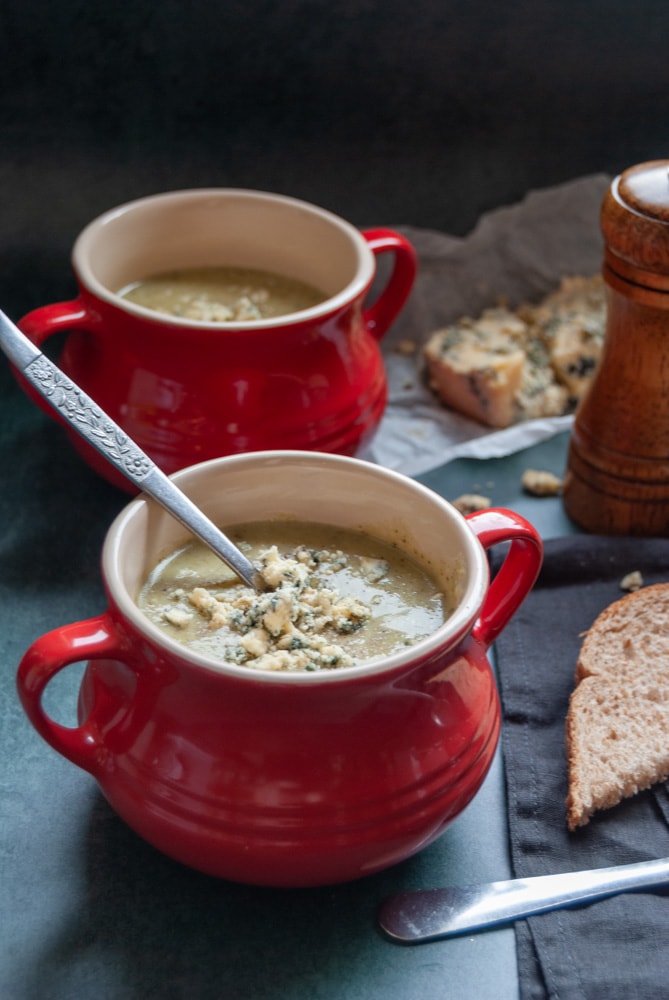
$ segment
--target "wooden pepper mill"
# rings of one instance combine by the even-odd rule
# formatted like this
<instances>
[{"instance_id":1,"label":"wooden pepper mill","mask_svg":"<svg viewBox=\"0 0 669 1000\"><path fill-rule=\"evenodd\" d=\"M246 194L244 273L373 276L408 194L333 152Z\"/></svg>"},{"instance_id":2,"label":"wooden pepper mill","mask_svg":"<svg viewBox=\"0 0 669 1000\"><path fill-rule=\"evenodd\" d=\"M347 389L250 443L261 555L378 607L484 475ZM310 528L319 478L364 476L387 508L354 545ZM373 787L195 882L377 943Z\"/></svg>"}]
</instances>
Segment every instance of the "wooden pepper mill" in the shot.
<instances>
[{"instance_id":1,"label":"wooden pepper mill","mask_svg":"<svg viewBox=\"0 0 669 1000\"><path fill-rule=\"evenodd\" d=\"M607 323L602 357L590 388L575 414L563 491L564 510L579 527L597 534L659 536L669 536L669 160L647 162L628 169L613 181L602 204L601 225L605 241L603 270L607 299Z\"/></svg>"}]
</instances>

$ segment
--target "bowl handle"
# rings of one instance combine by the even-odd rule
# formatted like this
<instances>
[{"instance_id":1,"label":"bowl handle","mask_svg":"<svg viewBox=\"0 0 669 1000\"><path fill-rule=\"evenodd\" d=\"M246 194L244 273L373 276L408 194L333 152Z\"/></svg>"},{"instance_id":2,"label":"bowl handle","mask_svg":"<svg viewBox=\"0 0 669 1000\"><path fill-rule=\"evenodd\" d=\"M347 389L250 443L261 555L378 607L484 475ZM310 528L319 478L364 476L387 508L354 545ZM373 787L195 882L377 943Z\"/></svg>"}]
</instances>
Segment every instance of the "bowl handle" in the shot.
<instances>
[{"instance_id":1,"label":"bowl handle","mask_svg":"<svg viewBox=\"0 0 669 1000\"><path fill-rule=\"evenodd\" d=\"M90 717L82 724L73 728L55 722L45 711L41 699L50 680L66 666L87 659L123 659L120 637L107 613L100 616L57 628L36 640L24 654L17 671L17 689L23 707L31 723L48 744L72 762L95 776L102 771L107 753L94 718Z\"/></svg>"},{"instance_id":2,"label":"bowl handle","mask_svg":"<svg viewBox=\"0 0 669 1000\"><path fill-rule=\"evenodd\" d=\"M374 303L364 311L364 321L372 336L378 341L383 337L405 304L413 287L417 272L417 254L412 244L399 233L388 229L374 229L361 232L374 256L388 252L394 255L393 267L387 282Z\"/></svg>"},{"instance_id":3,"label":"bowl handle","mask_svg":"<svg viewBox=\"0 0 669 1000\"><path fill-rule=\"evenodd\" d=\"M63 329L86 329L91 320L92 316L81 298L75 299L38 307L22 317L17 324L24 334L38 347L51 335Z\"/></svg>"},{"instance_id":4,"label":"bowl handle","mask_svg":"<svg viewBox=\"0 0 669 1000\"><path fill-rule=\"evenodd\" d=\"M503 562L490 584L478 618L471 634L488 648L505 627L522 603L536 581L543 559L543 544L540 536L534 527L519 514L503 508L490 508L465 516L468 524L486 551L494 545L506 542L511 543Z\"/></svg>"},{"instance_id":5,"label":"bowl handle","mask_svg":"<svg viewBox=\"0 0 669 1000\"><path fill-rule=\"evenodd\" d=\"M83 330L88 332L94 325L95 318L81 298L70 300L39 307L23 316L17 324L22 331L36 347L40 348L49 337L63 330ZM42 411L62 425L67 426L66 421L50 407L22 374L14 368L14 375L18 383L26 394Z\"/></svg>"}]
</instances>

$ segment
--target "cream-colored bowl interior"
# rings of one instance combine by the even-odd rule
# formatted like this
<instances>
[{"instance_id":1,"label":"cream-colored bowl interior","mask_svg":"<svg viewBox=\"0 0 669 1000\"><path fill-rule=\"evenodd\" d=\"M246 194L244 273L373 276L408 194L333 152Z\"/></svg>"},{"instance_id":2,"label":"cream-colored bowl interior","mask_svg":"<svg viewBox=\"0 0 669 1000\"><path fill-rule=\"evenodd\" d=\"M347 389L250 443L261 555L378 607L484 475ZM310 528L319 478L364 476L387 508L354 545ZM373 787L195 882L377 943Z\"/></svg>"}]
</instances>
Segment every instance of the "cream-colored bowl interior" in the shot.
<instances>
[{"instance_id":1,"label":"cream-colored bowl interior","mask_svg":"<svg viewBox=\"0 0 669 1000\"><path fill-rule=\"evenodd\" d=\"M150 196L113 209L90 223L77 239L73 252L73 264L81 280L97 295L109 299L127 285L160 272L186 268L229 266L266 270L310 283L330 296L351 297L371 281L375 267L373 255L362 235L351 225L331 213L302 201L268 193L234 189L197 189ZM123 305L133 311L145 309L129 302Z\"/></svg>"},{"instance_id":2,"label":"cream-colored bowl interior","mask_svg":"<svg viewBox=\"0 0 669 1000\"><path fill-rule=\"evenodd\" d=\"M173 478L180 488L220 527L254 521L285 520L311 521L367 532L402 548L425 566L458 607L438 632L412 650L442 644L448 635L456 635L474 619L482 602L489 579L484 551L460 514L437 494L403 476L366 462L339 456L304 452L263 452L216 459L177 473ZM106 578L122 611L140 627L169 647L172 641L145 619L134 601L152 566L188 540L188 532L156 503L142 499L132 502L113 523L105 544L103 561ZM223 665L193 654L193 659L226 671L249 673L245 668ZM288 680L301 676L313 679L325 674L286 675ZM413 654L403 651L387 660L405 659ZM346 670L366 671L367 664Z\"/></svg>"}]
</instances>

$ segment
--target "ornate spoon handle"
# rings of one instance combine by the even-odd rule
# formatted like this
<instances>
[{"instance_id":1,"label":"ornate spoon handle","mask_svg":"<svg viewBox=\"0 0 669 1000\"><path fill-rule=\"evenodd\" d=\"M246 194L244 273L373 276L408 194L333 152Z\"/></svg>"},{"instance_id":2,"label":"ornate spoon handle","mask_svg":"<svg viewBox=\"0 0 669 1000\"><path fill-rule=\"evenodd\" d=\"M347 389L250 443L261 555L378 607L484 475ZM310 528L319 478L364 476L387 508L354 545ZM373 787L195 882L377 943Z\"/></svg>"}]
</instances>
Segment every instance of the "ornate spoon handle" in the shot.
<instances>
[{"instance_id":1,"label":"ornate spoon handle","mask_svg":"<svg viewBox=\"0 0 669 1000\"><path fill-rule=\"evenodd\" d=\"M93 400L49 359L0 310L0 345L9 359L54 411L60 414L65 421L132 483L154 499L217 554L226 564L250 586L257 590L263 589L264 584L255 568L243 554L155 464Z\"/></svg>"}]
</instances>

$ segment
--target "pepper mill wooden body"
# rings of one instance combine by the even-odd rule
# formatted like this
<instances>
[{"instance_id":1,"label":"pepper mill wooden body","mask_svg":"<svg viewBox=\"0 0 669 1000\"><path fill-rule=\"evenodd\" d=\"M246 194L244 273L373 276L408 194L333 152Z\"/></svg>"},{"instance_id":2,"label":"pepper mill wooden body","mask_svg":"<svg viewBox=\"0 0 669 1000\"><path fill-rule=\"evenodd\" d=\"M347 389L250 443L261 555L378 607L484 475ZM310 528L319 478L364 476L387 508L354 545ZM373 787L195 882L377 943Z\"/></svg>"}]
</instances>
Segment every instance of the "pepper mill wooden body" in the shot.
<instances>
[{"instance_id":1,"label":"pepper mill wooden body","mask_svg":"<svg viewBox=\"0 0 669 1000\"><path fill-rule=\"evenodd\" d=\"M669 160L646 163L630 168L614 180L602 204L601 225L605 241L603 272L607 298L607 324L602 356L590 389L576 411L562 496L566 512L579 527L597 534L659 536L669 536Z\"/></svg>"}]
</instances>

